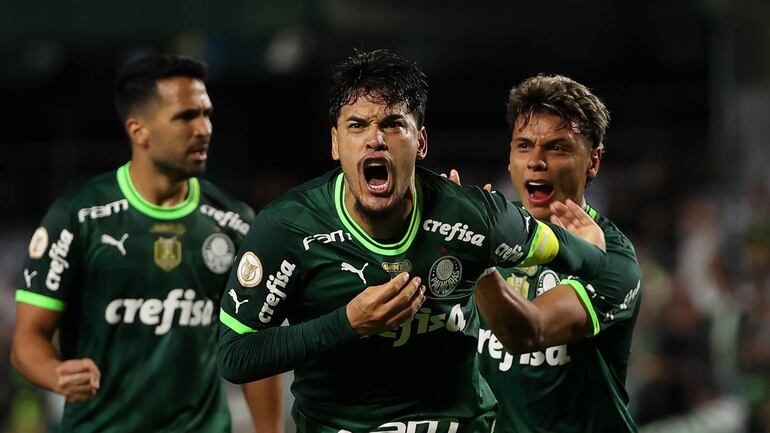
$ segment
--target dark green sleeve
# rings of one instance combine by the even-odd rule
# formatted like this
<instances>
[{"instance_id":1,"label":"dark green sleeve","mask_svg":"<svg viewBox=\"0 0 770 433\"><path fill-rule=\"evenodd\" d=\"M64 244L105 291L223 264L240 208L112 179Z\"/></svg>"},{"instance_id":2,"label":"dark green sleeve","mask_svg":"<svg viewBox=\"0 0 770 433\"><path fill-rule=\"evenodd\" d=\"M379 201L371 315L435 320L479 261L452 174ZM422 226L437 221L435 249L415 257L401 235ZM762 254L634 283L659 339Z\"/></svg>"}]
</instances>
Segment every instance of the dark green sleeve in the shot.
<instances>
[{"instance_id":1,"label":"dark green sleeve","mask_svg":"<svg viewBox=\"0 0 770 433\"><path fill-rule=\"evenodd\" d=\"M544 222L552 231L558 240L559 244L558 254L547 266L553 269L560 273L564 273L578 275L583 279L590 280L599 276L604 269L607 263L607 254L597 247L575 236L571 233L561 227L552 224L548 222Z\"/></svg>"},{"instance_id":2,"label":"dark green sleeve","mask_svg":"<svg viewBox=\"0 0 770 433\"><path fill-rule=\"evenodd\" d=\"M343 306L332 312L306 322L294 325L268 328L259 331L240 334L224 324L220 325L219 365L222 376L231 382L242 383L256 380L291 370L328 349L334 348L359 338L349 323Z\"/></svg>"},{"instance_id":3,"label":"dark green sleeve","mask_svg":"<svg viewBox=\"0 0 770 433\"><path fill-rule=\"evenodd\" d=\"M605 253L598 248L578 238L559 226L537 220L526 210L508 201L499 193L482 191L488 216L490 243L491 265L504 267L527 266L546 264L556 272L574 275L587 279L593 279L604 269L607 259Z\"/></svg>"},{"instance_id":4,"label":"dark green sleeve","mask_svg":"<svg viewBox=\"0 0 770 433\"><path fill-rule=\"evenodd\" d=\"M252 381L296 368L307 360L326 350L359 338L348 322L344 307L322 316L288 326L281 326L296 304L300 303L304 288L306 272L303 253L294 246L297 242L288 228L277 221L269 212L263 211L258 216L240 247L238 255L240 259L232 268L222 298L220 313L219 363L222 375L227 379L234 382Z\"/></svg>"}]
</instances>

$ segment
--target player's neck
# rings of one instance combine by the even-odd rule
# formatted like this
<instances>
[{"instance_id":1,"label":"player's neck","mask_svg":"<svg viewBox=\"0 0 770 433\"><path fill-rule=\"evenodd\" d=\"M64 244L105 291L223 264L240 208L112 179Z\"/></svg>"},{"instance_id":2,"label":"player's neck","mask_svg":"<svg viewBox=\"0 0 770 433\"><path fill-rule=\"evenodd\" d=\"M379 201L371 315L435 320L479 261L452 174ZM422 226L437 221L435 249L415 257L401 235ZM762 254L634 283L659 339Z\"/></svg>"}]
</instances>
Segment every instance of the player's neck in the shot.
<instances>
[{"instance_id":1,"label":"player's neck","mask_svg":"<svg viewBox=\"0 0 770 433\"><path fill-rule=\"evenodd\" d=\"M180 180L175 180L159 171L151 162L145 162L137 159L133 159L129 168L129 173L131 181L138 192L144 199L153 204L160 206L173 206L182 202L186 199L188 192L188 179Z\"/></svg>"},{"instance_id":2,"label":"player's neck","mask_svg":"<svg viewBox=\"0 0 770 433\"><path fill-rule=\"evenodd\" d=\"M394 243L404 235L408 229L410 218L414 205L414 186L406 193L401 205L391 211L378 213L371 213L367 212L358 204L353 194L348 191L345 195L345 205L349 214L354 220L360 228L364 230L368 235L379 242L388 243Z\"/></svg>"}]
</instances>

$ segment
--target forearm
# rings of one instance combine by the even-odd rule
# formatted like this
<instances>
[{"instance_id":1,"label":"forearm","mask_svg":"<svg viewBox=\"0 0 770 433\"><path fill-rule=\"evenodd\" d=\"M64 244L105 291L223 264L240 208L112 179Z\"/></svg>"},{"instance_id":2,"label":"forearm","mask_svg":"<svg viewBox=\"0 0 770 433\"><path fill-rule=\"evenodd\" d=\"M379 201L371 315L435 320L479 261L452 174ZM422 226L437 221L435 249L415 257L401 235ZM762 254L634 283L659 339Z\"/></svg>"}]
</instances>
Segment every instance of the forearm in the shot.
<instances>
[{"instance_id":1,"label":"forearm","mask_svg":"<svg viewBox=\"0 0 770 433\"><path fill-rule=\"evenodd\" d=\"M509 353L514 354L528 352L533 348L541 346L544 332L544 319L539 309L533 304L509 289L504 279L496 271L478 281L475 296L475 301L484 319L497 338Z\"/></svg>"},{"instance_id":2,"label":"forearm","mask_svg":"<svg viewBox=\"0 0 770 433\"><path fill-rule=\"evenodd\" d=\"M306 361L329 349L351 342L359 338L348 322L344 306L334 311L303 323L287 326L279 326L242 334L238 334L232 330L223 326L220 338L218 359L221 373L227 380L236 383L249 382L292 370Z\"/></svg>"},{"instance_id":3,"label":"forearm","mask_svg":"<svg viewBox=\"0 0 770 433\"><path fill-rule=\"evenodd\" d=\"M14 341L11 353L11 361L13 365L22 375L33 383L39 386L58 393L61 393L55 368L61 364L59 355L50 339L35 333L26 333L20 336L17 332L14 336Z\"/></svg>"},{"instance_id":4,"label":"forearm","mask_svg":"<svg viewBox=\"0 0 770 433\"><path fill-rule=\"evenodd\" d=\"M259 433L281 433L284 431L283 414L283 375L276 375L261 380L243 384L242 386L245 398L250 410L256 431Z\"/></svg>"}]
</instances>

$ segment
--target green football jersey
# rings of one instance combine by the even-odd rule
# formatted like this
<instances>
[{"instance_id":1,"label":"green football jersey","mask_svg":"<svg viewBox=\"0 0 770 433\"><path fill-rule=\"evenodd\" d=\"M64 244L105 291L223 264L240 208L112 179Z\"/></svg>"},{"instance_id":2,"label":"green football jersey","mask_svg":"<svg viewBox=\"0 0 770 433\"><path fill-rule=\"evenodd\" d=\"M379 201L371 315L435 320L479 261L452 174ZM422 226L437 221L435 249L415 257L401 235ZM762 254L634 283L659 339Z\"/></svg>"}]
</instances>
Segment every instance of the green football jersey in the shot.
<instances>
[{"instance_id":1,"label":"green football jersey","mask_svg":"<svg viewBox=\"0 0 770 433\"><path fill-rule=\"evenodd\" d=\"M148 202L139 195L131 181L127 164L116 170L95 178L78 191L57 201L48 212L30 241L28 261L19 282L17 301L60 312L60 350L62 359L91 357L101 372L100 388L94 399L86 403L65 405L61 432L230 432L229 412L216 363L217 319L221 294L238 247L255 216L250 208L226 195L209 182L193 178L188 181L189 193L184 202L172 207L160 207Z\"/></svg>"},{"instance_id":2,"label":"green football jersey","mask_svg":"<svg viewBox=\"0 0 770 433\"><path fill-rule=\"evenodd\" d=\"M634 324L640 307L640 287L641 273L632 244L611 221L590 208L586 209L604 231L609 263L599 278L588 282L539 266L498 269L514 291L531 300L559 284L570 284L577 292L588 312L593 324L593 334L573 343L550 347L543 351L513 355L508 353L482 320L477 349L480 355L481 370L498 400L499 405L495 431L502 433L558 432L569 433L601 432L614 433L637 431L628 409L628 394L625 388L626 374Z\"/></svg>"},{"instance_id":3,"label":"green football jersey","mask_svg":"<svg viewBox=\"0 0 770 433\"><path fill-rule=\"evenodd\" d=\"M295 367L292 389L295 399L293 414L300 432L487 432L491 430L495 401L478 369L476 352L479 324L472 297L475 282L485 269L502 262L512 265L543 254L552 259L559 245L549 228L503 198L474 187L459 187L434 173L417 168L413 211L403 238L387 245L374 240L356 224L344 205L344 176L339 169L293 190L260 212L240 251L238 266L234 266L227 285L228 299L223 299L220 319L223 325L219 360L246 372L254 358L263 356L264 376ZM346 319L345 305L368 286L383 284L404 270L423 279L427 298L418 313L395 330L359 339ZM239 359L225 350L249 340L238 337L271 338L258 354L249 347ZM293 326L278 327L286 317ZM251 380L246 374L238 380Z\"/></svg>"}]
</instances>

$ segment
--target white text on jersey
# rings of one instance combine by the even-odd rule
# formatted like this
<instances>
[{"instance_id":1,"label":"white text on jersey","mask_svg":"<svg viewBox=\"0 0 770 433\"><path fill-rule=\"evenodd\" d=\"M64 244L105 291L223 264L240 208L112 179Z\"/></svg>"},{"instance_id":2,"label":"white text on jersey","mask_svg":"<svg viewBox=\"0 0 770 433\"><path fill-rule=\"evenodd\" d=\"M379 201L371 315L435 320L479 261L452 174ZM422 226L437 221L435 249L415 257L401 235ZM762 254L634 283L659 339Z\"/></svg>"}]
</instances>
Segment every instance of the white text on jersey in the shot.
<instances>
[{"instance_id":1,"label":"white text on jersey","mask_svg":"<svg viewBox=\"0 0 770 433\"><path fill-rule=\"evenodd\" d=\"M164 335L170 330L174 322L175 313L178 308L180 312L177 323L181 326L206 326L211 325L214 308L213 300L207 299L195 300L196 291L190 289L172 289L165 300L155 299L115 299L108 304L105 310L105 320L110 324L114 325L120 323L133 324L138 315L139 322L146 325L156 325L154 331L155 335Z\"/></svg>"},{"instance_id":2,"label":"white text on jersey","mask_svg":"<svg viewBox=\"0 0 770 433\"><path fill-rule=\"evenodd\" d=\"M345 233L341 229L330 233L315 234L308 236L303 239L303 245L306 252L310 249L310 243L315 241L319 241L325 244L332 242L343 242L348 241L352 239L351 233Z\"/></svg>"},{"instance_id":3,"label":"white text on jersey","mask_svg":"<svg viewBox=\"0 0 770 433\"><path fill-rule=\"evenodd\" d=\"M455 304L452 308L447 318L447 313L432 314L431 307L423 307L414 316L403 323L394 331L388 331L378 334L382 337L395 339L392 347L398 347L407 343L412 334L418 335L435 331L441 329L445 329L451 332L458 332L463 330L466 325L466 320L460 304Z\"/></svg>"},{"instance_id":4,"label":"white text on jersey","mask_svg":"<svg viewBox=\"0 0 770 433\"><path fill-rule=\"evenodd\" d=\"M461 222L458 222L452 225L438 221L428 219L424 221L422 228L427 232L439 232L438 233L445 236L444 240L451 241L457 235L456 239L463 242L478 246L482 246L485 236L481 234L477 234L469 229L468 225Z\"/></svg>"},{"instance_id":5,"label":"white text on jersey","mask_svg":"<svg viewBox=\"0 0 770 433\"><path fill-rule=\"evenodd\" d=\"M569 362L571 358L567 352L567 345L560 345L547 348L545 352L541 351L537 351L530 353L524 353L519 355L519 364L537 367L545 364L549 366L558 366L563 365ZM502 344L490 330L479 329L478 353L483 355L485 346L488 350L489 354L493 359L502 360L497 368L501 371L506 372L511 368L514 357L505 350Z\"/></svg>"},{"instance_id":6,"label":"white text on jersey","mask_svg":"<svg viewBox=\"0 0 770 433\"><path fill-rule=\"evenodd\" d=\"M49 270L46 279L46 287L52 291L59 290L61 280L61 276L65 269L69 269L69 264L66 258L69 252L70 246L74 237L72 233L66 229L62 229L59 240L51 245L49 252L49 256L51 260Z\"/></svg>"},{"instance_id":7,"label":"white text on jersey","mask_svg":"<svg viewBox=\"0 0 770 433\"><path fill-rule=\"evenodd\" d=\"M243 235L246 235L250 227L248 223L244 222L239 214L231 211L226 212L204 204L199 207L201 213L212 218L222 227L228 227L239 232Z\"/></svg>"},{"instance_id":8,"label":"white text on jersey","mask_svg":"<svg viewBox=\"0 0 770 433\"><path fill-rule=\"evenodd\" d=\"M286 299L286 293L278 288L285 288L296 267L284 259L280 266L280 271L273 275L269 276L265 284L270 293L267 294L266 299L258 316L260 321L264 323L269 323L274 313L273 307L277 306L281 300Z\"/></svg>"},{"instance_id":9,"label":"white text on jersey","mask_svg":"<svg viewBox=\"0 0 770 433\"><path fill-rule=\"evenodd\" d=\"M103 205L99 205L88 208L83 208L78 211L78 219L80 223L83 223L87 217L94 219L103 218L128 209L128 203L127 199L122 199L117 201Z\"/></svg>"}]
</instances>

